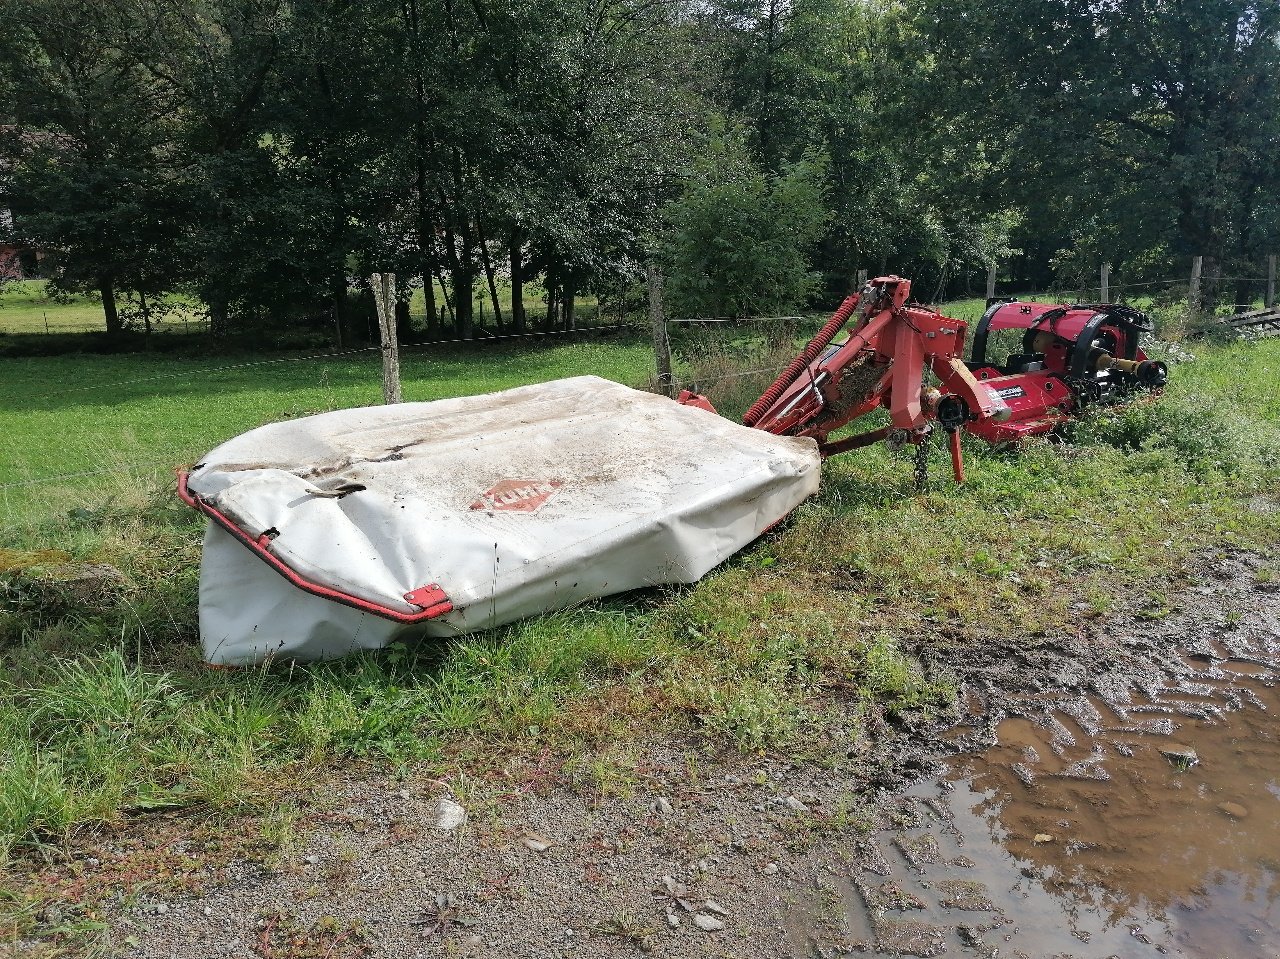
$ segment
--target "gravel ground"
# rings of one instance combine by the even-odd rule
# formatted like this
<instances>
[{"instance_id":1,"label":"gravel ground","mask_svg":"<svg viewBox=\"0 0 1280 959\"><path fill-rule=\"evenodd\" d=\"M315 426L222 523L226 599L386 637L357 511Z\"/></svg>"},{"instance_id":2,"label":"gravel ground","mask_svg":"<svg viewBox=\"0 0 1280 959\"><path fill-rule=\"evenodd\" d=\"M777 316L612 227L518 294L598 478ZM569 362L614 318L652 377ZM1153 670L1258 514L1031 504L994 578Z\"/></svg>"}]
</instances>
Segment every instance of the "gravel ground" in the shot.
<instances>
[{"instance_id":1,"label":"gravel ground","mask_svg":"<svg viewBox=\"0 0 1280 959\"><path fill-rule=\"evenodd\" d=\"M333 955L359 955L364 948L379 956L492 955L543 957L635 955L639 951L682 956L789 955L794 944L786 919L831 869L839 869L839 842L826 821L847 814L850 782L780 765L705 771L691 782L683 755L650 756L650 780L664 789L597 801L560 790L544 795L510 796L451 830L439 827L454 811L439 785L345 782L345 802L328 815L329 823L297 847L277 871L235 866L223 887L201 898L166 903L142 901L127 918L139 943L132 956L216 957L291 953L276 944L282 922L293 932L311 930L314 936L333 939L349 935Z\"/></svg>"}]
</instances>

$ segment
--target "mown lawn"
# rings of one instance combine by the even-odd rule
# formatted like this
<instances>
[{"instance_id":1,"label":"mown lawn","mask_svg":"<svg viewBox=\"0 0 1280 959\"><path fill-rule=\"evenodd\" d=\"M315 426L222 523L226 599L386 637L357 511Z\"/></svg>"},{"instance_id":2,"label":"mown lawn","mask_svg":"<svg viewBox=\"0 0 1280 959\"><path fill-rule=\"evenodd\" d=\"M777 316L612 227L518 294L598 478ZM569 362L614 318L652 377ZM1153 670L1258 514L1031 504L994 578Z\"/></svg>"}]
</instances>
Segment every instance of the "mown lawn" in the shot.
<instances>
[{"instance_id":1,"label":"mown lawn","mask_svg":"<svg viewBox=\"0 0 1280 959\"><path fill-rule=\"evenodd\" d=\"M179 465L189 464L217 444L250 428L280 419L381 401L381 353L373 349L320 359L243 357L177 358L147 355L50 357L0 361L0 524L24 523L100 500L105 492L155 483ZM422 401L489 391L588 372L636 385L646 382L651 355L641 338L629 335L599 340L554 344L498 344L465 352L439 347L405 350L402 355L403 394L406 401Z\"/></svg>"},{"instance_id":2,"label":"mown lawn","mask_svg":"<svg viewBox=\"0 0 1280 959\"><path fill-rule=\"evenodd\" d=\"M697 750L779 751L801 760L839 762L860 740L868 712L944 714L952 704L950 677L928 673L912 653L918 643L980 643L986 635L1052 630L1076 617L1106 613L1123 596L1153 618L1165 614L1182 561L1207 544L1265 548L1280 542L1280 341L1194 346L1162 399L1086 420L1071 444L1037 443L1003 454L971 444L968 485L950 485L941 449L934 451L935 485L923 494L913 488L909 458L878 446L828 463L821 493L775 532L693 588L633 594L456 641L407 646L324 665L210 672L200 665L194 628L201 524L173 498L168 471L229 436L268 420L378 400L377 360L360 356L198 372L230 363L131 357L6 361L0 381L0 477L7 511L0 525L0 854L16 867L41 846L59 845L76 831L162 808L184 807L201 816L262 812L285 785L323 779L325 768L355 762L479 786L512 755L531 755L592 788L618 788L643 743L661 736ZM638 385L647 379L649 356L643 339L623 339L405 357L405 398L429 400L589 371ZM57 584L66 562L109 563L123 578L87 599ZM23 484L52 474L118 468L73 482ZM14 930L39 927L29 903L7 919Z\"/></svg>"},{"instance_id":3,"label":"mown lawn","mask_svg":"<svg viewBox=\"0 0 1280 959\"><path fill-rule=\"evenodd\" d=\"M92 295L79 295L53 299L47 296L47 281L35 279L0 284L0 335L105 331L105 318L100 298ZM528 315L537 320L545 314L545 292L536 282L524 285L522 300ZM181 330L184 316L192 320L203 319L194 308L173 313L162 326ZM492 309L487 287L481 281L476 287L475 306L478 315L481 309L490 314ZM575 303L581 317L592 318L598 302L594 296L575 297ZM504 312L511 310L512 292L509 283L500 280L497 285L499 303ZM425 310L425 295L419 287L410 295L410 310L419 315ZM440 284L435 282L436 307L446 306L446 298ZM117 306L126 309L127 301L122 297ZM179 298L173 298L180 306L186 302Z\"/></svg>"},{"instance_id":4,"label":"mown lawn","mask_svg":"<svg viewBox=\"0 0 1280 959\"><path fill-rule=\"evenodd\" d=\"M0 334L23 334L27 333L105 331L105 320L101 302L97 297L77 296L55 301L46 295L46 282L42 280L23 280L0 285Z\"/></svg>"}]
</instances>

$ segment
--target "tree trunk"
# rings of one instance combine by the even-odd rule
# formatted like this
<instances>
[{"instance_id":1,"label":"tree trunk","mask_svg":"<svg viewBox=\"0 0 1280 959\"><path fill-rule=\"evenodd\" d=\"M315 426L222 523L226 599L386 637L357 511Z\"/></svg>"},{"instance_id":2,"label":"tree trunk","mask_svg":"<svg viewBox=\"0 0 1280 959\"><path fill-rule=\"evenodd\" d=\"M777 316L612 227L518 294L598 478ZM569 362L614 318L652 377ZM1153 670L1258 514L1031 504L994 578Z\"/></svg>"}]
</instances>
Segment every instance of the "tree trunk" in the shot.
<instances>
[{"instance_id":1,"label":"tree trunk","mask_svg":"<svg viewBox=\"0 0 1280 959\"><path fill-rule=\"evenodd\" d=\"M572 287L566 284L562 293L564 329L567 333L575 329L575 293Z\"/></svg>"},{"instance_id":2,"label":"tree trunk","mask_svg":"<svg viewBox=\"0 0 1280 959\"><path fill-rule=\"evenodd\" d=\"M336 344L339 349L345 347L345 333L344 329L347 317L346 301L347 285L345 274L339 274L331 280L331 295L334 313L334 321L336 333Z\"/></svg>"},{"instance_id":3,"label":"tree trunk","mask_svg":"<svg viewBox=\"0 0 1280 959\"><path fill-rule=\"evenodd\" d=\"M458 338L469 341L474 335L474 296L475 270L471 264L464 264L452 271L452 278L455 324L455 330Z\"/></svg>"},{"instance_id":4,"label":"tree trunk","mask_svg":"<svg viewBox=\"0 0 1280 959\"><path fill-rule=\"evenodd\" d=\"M144 325L144 332L148 339L152 331L150 308L145 293L139 291L139 305Z\"/></svg>"},{"instance_id":5,"label":"tree trunk","mask_svg":"<svg viewBox=\"0 0 1280 959\"><path fill-rule=\"evenodd\" d=\"M112 279L107 276L99 277L98 288L100 293L108 335L117 336L124 331L119 316Z\"/></svg>"},{"instance_id":6,"label":"tree trunk","mask_svg":"<svg viewBox=\"0 0 1280 959\"><path fill-rule=\"evenodd\" d=\"M434 266L428 262L422 276L427 326L426 335L428 341L435 341L439 336L438 319L435 292Z\"/></svg>"},{"instance_id":7,"label":"tree trunk","mask_svg":"<svg viewBox=\"0 0 1280 959\"><path fill-rule=\"evenodd\" d=\"M443 323L443 313L447 307L451 327L452 325L456 336L456 315L453 307L453 303L449 293L449 286L444 280L443 274L438 274L432 279L439 282L442 295L445 302L443 307L441 307L441 319Z\"/></svg>"},{"instance_id":8,"label":"tree trunk","mask_svg":"<svg viewBox=\"0 0 1280 959\"><path fill-rule=\"evenodd\" d=\"M546 291L546 315L543 322L541 330L542 333L550 333L554 328L556 317L556 291L554 285L548 280Z\"/></svg>"},{"instance_id":9,"label":"tree trunk","mask_svg":"<svg viewBox=\"0 0 1280 959\"><path fill-rule=\"evenodd\" d=\"M208 304L209 320L209 331L212 337L217 338L227 334L229 325L228 306L225 300L220 297L210 299Z\"/></svg>"},{"instance_id":10,"label":"tree trunk","mask_svg":"<svg viewBox=\"0 0 1280 959\"><path fill-rule=\"evenodd\" d=\"M425 83L422 71L421 29L417 0L411 0L401 9L411 38L412 62L414 66L415 109L416 188L418 207L418 242L422 265L426 319L426 335L428 342L439 338L439 329L434 286L434 277L436 268L434 247L435 239L429 194L431 187L427 173L426 158L428 147L425 119L426 111Z\"/></svg>"},{"instance_id":11,"label":"tree trunk","mask_svg":"<svg viewBox=\"0 0 1280 959\"><path fill-rule=\"evenodd\" d=\"M479 245L481 259L494 313L495 326L500 335L503 331L503 320L495 278L495 274L486 241L482 235Z\"/></svg>"},{"instance_id":12,"label":"tree trunk","mask_svg":"<svg viewBox=\"0 0 1280 959\"><path fill-rule=\"evenodd\" d=\"M398 342L409 343L414 342L416 338L412 325L411 319L410 306L408 302L401 300L397 300L394 305L395 321Z\"/></svg>"},{"instance_id":13,"label":"tree trunk","mask_svg":"<svg viewBox=\"0 0 1280 959\"><path fill-rule=\"evenodd\" d=\"M523 302L523 274L522 251L518 232L512 231L509 246L509 253L511 280L511 316L513 332L517 334L525 333L525 312Z\"/></svg>"},{"instance_id":14,"label":"tree trunk","mask_svg":"<svg viewBox=\"0 0 1280 959\"><path fill-rule=\"evenodd\" d=\"M1206 313L1211 316L1215 313L1221 293L1221 285L1222 265L1221 258L1217 256L1205 256L1202 283L1202 301Z\"/></svg>"}]
</instances>

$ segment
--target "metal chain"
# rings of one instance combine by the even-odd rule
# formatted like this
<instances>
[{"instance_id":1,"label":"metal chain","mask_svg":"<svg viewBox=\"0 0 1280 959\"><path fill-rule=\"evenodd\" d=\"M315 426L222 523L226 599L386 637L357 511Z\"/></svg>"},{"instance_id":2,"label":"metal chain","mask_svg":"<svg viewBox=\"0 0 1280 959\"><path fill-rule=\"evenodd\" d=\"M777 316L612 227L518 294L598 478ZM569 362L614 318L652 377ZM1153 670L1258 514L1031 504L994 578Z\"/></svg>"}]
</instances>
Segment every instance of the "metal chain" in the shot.
<instances>
[{"instance_id":1,"label":"metal chain","mask_svg":"<svg viewBox=\"0 0 1280 959\"><path fill-rule=\"evenodd\" d=\"M915 444L914 457L914 480L916 491L921 492L928 490L928 464L929 448L932 438L932 430L926 432L919 442Z\"/></svg>"}]
</instances>

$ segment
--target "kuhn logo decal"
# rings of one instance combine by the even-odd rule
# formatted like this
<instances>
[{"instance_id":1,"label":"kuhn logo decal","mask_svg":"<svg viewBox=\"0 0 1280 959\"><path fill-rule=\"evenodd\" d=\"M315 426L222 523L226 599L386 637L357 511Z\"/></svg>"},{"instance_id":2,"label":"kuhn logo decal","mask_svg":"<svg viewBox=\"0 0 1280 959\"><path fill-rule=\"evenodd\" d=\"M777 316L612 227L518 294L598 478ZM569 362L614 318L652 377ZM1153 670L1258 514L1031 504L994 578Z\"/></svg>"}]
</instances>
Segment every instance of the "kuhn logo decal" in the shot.
<instances>
[{"instance_id":1,"label":"kuhn logo decal","mask_svg":"<svg viewBox=\"0 0 1280 959\"><path fill-rule=\"evenodd\" d=\"M527 480L509 479L501 481L482 493L470 506L471 510L526 512L533 513L542 507L562 486L561 480Z\"/></svg>"}]
</instances>

